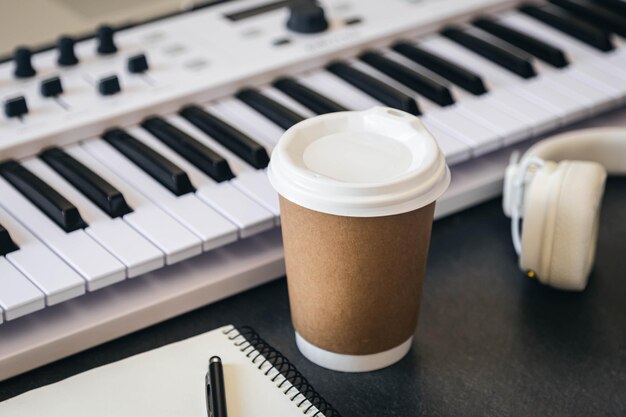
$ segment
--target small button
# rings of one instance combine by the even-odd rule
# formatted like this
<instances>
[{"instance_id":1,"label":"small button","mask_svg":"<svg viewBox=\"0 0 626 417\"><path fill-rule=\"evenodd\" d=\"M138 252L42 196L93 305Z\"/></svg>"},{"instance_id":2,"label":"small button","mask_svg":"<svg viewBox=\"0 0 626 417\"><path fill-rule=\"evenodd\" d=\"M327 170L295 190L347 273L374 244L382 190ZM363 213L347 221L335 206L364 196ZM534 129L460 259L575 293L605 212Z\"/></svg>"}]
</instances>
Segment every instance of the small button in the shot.
<instances>
[{"instance_id":1,"label":"small button","mask_svg":"<svg viewBox=\"0 0 626 417\"><path fill-rule=\"evenodd\" d=\"M106 96L114 95L120 92L121 88L118 77L115 75L113 75L100 79L98 83L98 91L101 95Z\"/></svg>"},{"instance_id":2,"label":"small button","mask_svg":"<svg viewBox=\"0 0 626 417\"><path fill-rule=\"evenodd\" d=\"M18 96L6 100L4 103L4 112L7 117L12 118L19 118L28 113L28 107L24 96Z\"/></svg>"},{"instance_id":3,"label":"small button","mask_svg":"<svg viewBox=\"0 0 626 417\"><path fill-rule=\"evenodd\" d=\"M152 32L145 35L143 38L144 41L151 43L157 42L161 40L165 37L165 33L158 31L154 32Z\"/></svg>"},{"instance_id":4,"label":"small button","mask_svg":"<svg viewBox=\"0 0 626 417\"><path fill-rule=\"evenodd\" d=\"M281 46L286 45L291 43L291 40L287 38L280 38L282 39L278 39L274 40L273 45L276 46Z\"/></svg>"},{"instance_id":5,"label":"small button","mask_svg":"<svg viewBox=\"0 0 626 417\"><path fill-rule=\"evenodd\" d=\"M188 61L183 64L186 68L190 70L195 71L201 70L209 66L210 62L202 58L195 58Z\"/></svg>"},{"instance_id":6,"label":"small button","mask_svg":"<svg viewBox=\"0 0 626 417\"><path fill-rule=\"evenodd\" d=\"M138 74L146 72L149 68L148 62L145 54L139 54L128 58L127 67L129 72L134 74Z\"/></svg>"},{"instance_id":7,"label":"small button","mask_svg":"<svg viewBox=\"0 0 626 417\"><path fill-rule=\"evenodd\" d=\"M59 77L54 77L42 80L40 87L40 92L43 97L57 97L63 93L63 89L61 81Z\"/></svg>"},{"instance_id":8,"label":"small button","mask_svg":"<svg viewBox=\"0 0 626 417\"><path fill-rule=\"evenodd\" d=\"M251 28L249 28L242 32L241 35L242 36L246 38L256 38L262 35L263 34L263 30L259 28L255 27Z\"/></svg>"},{"instance_id":9,"label":"small button","mask_svg":"<svg viewBox=\"0 0 626 417\"><path fill-rule=\"evenodd\" d=\"M181 55L181 54L186 52L186 49L184 45L180 44L173 44L167 46L162 49L163 53L170 56L176 56Z\"/></svg>"},{"instance_id":10,"label":"small button","mask_svg":"<svg viewBox=\"0 0 626 417\"><path fill-rule=\"evenodd\" d=\"M359 17L353 17L345 20L345 24L348 25L356 25L362 23L363 19Z\"/></svg>"}]
</instances>

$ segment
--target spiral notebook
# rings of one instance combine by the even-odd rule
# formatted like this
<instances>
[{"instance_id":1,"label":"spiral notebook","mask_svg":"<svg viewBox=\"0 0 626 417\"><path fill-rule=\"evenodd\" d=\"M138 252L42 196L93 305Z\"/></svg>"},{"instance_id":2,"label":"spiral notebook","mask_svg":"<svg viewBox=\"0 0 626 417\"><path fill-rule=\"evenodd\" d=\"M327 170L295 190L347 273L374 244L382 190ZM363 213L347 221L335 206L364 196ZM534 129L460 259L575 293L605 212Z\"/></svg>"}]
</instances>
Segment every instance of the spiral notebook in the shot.
<instances>
[{"instance_id":1,"label":"spiral notebook","mask_svg":"<svg viewBox=\"0 0 626 417\"><path fill-rule=\"evenodd\" d=\"M252 328L227 326L206 333L79 374L57 383L34 390L0 403L0 416L23 417L43 416L54 417L207 417L205 390L205 377L210 356L217 355L223 358L228 414L235 417L296 417L300 416L341 417L339 413L318 394L308 382L286 358L268 344Z\"/></svg>"}]
</instances>

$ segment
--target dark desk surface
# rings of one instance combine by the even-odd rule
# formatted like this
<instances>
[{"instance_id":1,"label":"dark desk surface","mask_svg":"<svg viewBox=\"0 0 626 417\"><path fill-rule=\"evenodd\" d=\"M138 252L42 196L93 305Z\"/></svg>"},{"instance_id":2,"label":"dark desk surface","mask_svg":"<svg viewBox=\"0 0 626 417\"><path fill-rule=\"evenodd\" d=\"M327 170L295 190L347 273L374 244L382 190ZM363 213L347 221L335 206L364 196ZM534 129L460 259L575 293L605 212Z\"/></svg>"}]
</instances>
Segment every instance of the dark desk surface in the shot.
<instances>
[{"instance_id":1,"label":"dark desk surface","mask_svg":"<svg viewBox=\"0 0 626 417\"><path fill-rule=\"evenodd\" d=\"M290 358L324 396L346 417L387 416L521 416L626 415L626 179L609 180L603 211L596 266L585 293L565 293L549 289L524 278L517 269L509 234L510 222L501 213L500 202L495 200L435 223L420 320L415 345L407 357L390 368L368 374L347 374L328 371L311 364L297 352L289 316L285 279L277 281L0 383L0 400L101 365L230 323L251 325L268 341Z\"/></svg>"}]
</instances>

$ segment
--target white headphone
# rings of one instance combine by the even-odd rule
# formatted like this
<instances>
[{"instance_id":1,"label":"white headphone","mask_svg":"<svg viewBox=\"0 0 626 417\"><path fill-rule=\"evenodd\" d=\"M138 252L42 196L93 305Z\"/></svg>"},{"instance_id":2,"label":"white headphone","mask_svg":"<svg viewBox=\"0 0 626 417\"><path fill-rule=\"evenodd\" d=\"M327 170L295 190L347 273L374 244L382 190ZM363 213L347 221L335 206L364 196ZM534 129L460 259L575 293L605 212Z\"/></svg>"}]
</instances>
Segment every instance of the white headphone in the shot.
<instances>
[{"instance_id":1,"label":"white headphone","mask_svg":"<svg viewBox=\"0 0 626 417\"><path fill-rule=\"evenodd\" d=\"M519 267L530 277L535 277L544 284L564 290L584 290L595 256L600 208L607 172L611 175L626 175L626 128L598 128L571 132L555 136L535 144L520 159L515 154L506 170L504 183L503 208L506 215L512 219L511 228L515 249L519 257ZM521 235L519 225L523 217Z\"/></svg>"}]
</instances>

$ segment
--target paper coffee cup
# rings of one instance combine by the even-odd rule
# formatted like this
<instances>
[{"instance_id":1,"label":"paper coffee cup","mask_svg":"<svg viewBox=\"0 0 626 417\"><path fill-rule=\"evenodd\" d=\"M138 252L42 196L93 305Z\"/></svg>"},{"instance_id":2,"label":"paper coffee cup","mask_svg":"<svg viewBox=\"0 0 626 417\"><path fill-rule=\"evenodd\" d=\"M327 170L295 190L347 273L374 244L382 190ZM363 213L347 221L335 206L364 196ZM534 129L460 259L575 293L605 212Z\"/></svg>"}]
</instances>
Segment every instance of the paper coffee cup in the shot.
<instances>
[{"instance_id":1,"label":"paper coffee cup","mask_svg":"<svg viewBox=\"0 0 626 417\"><path fill-rule=\"evenodd\" d=\"M421 293L436 199L448 188L450 174L443 155L436 142L417 117L394 109L377 107L367 111L334 113L315 117L297 124L284 133L273 152L268 171L270 181L280 196L281 219L291 312L298 346L303 355L316 364L330 369L351 372L369 371L390 365L401 359L410 349L417 322Z\"/></svg>"}]
</instances>

